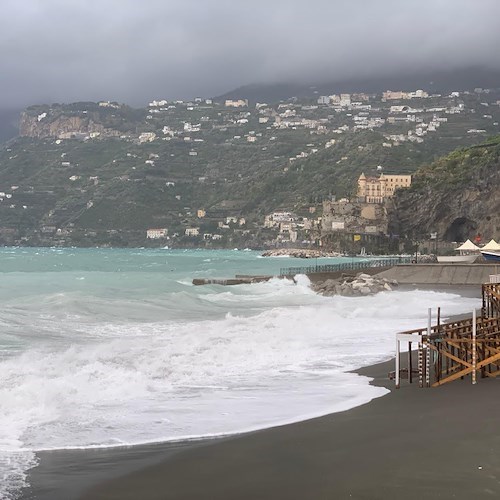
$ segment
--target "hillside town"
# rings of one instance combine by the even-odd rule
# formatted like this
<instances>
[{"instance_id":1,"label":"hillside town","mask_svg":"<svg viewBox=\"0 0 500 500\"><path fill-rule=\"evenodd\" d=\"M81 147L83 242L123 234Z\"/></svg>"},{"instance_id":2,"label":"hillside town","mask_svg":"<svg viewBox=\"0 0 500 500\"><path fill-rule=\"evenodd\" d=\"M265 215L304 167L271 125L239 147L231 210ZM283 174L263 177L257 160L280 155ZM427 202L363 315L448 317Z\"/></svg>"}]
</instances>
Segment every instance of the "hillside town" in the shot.
<instances>
[{"instance_id":1,"label":"hillside town","mask_svg":"<svg viewBox=\"0 0 500 500\"><path fill-rule=\"evenodd\" d=\"M363 244L378 236L386 237L388 224L385 202L391 198L397 189L408 188L411 184L411 175L388 175L382 174L378 177L367 177L362 173L358 180L358 188L356 196L352 201L345 198L336 201L324 201L322 205L322 216L314 217L316 206L309 207L310 216L300 216L290 211L275 211L265 216L259 229L267 231L269 238L266 242L267 247L299 244L322 247L325 241L329 242L329 247L335 246L337 251L344 251L340 243L346 239ZM217 221L217 228L222 231L241 231L249 235L250 229L238 229L246 226L245 218L227 217L222 221ZM222 239L222 233L201 233L200 226L185 229L185 237L201 237L205 241ZM171 240L167 228L147 230L147 239ZM197 213L198 219L204 219L208 214L201 208ZM179 237L178 233L171 236L174 238Z\"/></svg>"},{"instance_id":2,"label":"hillside town","mask_svg":"<svg viewBox=\"0 0 500 500\"><path fill-rule=\"evenodd\" d=\"M386 204L396 190L411 186L411 177L422 161L464 145L475 144L500 131L500 90L476 88L454 91L443 95L419 89L413 91L387 90L381 94L345 93L288 99L277 103L251 102L243 98L221 100L198 97L190 101L157 99L139 111L111 101L27 108L21 119L20 138L2 151L1 161L14 166L36 152L52 173L36 184L32 176L28 185L11 173L0 181L0 213L4 215L0 238L8 244L189 246L271 248L290 245L329 246L341 251L352 247L348 242L364 245L389 237ZM272 195L256 206L243 186L255 186L255 193L283 182L297 182L289 190L299 195L273 201ZM137 197L139 193L157 204L147 203L139 220L138 212L129 216L113 214L113 198L125 204L123 196ZM322 194L307 196L314 170L324 170L332 180L328 188L321 182ZM61 193L72 194L71 199L60 200Z\"/></svg>"}]
</instances>

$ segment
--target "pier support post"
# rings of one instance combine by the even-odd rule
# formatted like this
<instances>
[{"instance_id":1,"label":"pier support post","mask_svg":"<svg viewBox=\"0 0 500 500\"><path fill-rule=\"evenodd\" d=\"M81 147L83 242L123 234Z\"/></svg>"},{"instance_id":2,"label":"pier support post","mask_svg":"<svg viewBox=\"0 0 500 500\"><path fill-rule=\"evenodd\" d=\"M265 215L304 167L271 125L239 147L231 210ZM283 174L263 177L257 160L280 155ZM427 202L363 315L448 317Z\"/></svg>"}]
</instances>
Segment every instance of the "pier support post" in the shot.
<instances>
[{"instance_id":1,"label":"pier support post","mask_svg":"<svg viewBox=\"0 0 500 500\"><path fill-rule=\"evenodd\" d=\"M408 344L408 380L411 385L412 382L412 344L411 340Z\"/></svg>"},{"instance_id":2,"label":"pier support post","mask_svg":"<svg viewBox=\"0 0 500 500\"><path fill-rule=\"evenodd\" d=\"M431 326L432 310L430 307L428 310L428 322L427 329L426 352L426 379L425 381L426 387L430 387L430 386L431 354L430 344Z\"/></svg>"},{"instance_id":3,"label":"pier support post","mask_svg":"<svg viewBox=\"0 0 500 500\"><path fill-rule=\"evenodd\" d=\"M423 349L422 340L420 340L418 344L418 361L419 381L419 387L423 389Z\"/></svg>"},{"instance_id":4,"label":"pier support post","mask_svg":"<svg viewBox=\"0 0 500 500\"><path fill-rule=\"evenodd\" d=\"M477 367L477 355L476 332L477 328L476 315L476 311L474 308L472 316L472 365L473 369L472 374L472 383L474 386L477 382L477 375L476 371Z\"/></svg>"},{"instance_id":5,"label":"pier support post","mask_svg":"<svg viewBox=\"0 0 500 500\"><path fill-rule=\"evenodd\" d=\"M400 341L398 337L396 340L396 354L395 375L395 380L396 384L395 386L398 390L400 387Z\"/></svg>"}]
</instances>

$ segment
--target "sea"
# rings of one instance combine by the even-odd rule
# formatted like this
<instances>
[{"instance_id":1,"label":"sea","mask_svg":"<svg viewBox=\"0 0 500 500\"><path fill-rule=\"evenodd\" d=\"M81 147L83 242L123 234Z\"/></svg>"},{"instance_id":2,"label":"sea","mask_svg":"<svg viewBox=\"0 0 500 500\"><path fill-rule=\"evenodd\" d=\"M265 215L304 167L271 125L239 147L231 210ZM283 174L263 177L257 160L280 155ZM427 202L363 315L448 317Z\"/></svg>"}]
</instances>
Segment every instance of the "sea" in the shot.
<instances>
[{"instance_id":1,"label":"sea","mask_svg":"<svg viewBox=\"0 0 500 500\"><path fill-rule=\"evenodd\" d=\"M384 395L387 389L369 385L370 379L350 371L394 357L396 331L426 326L428 308L440 305L443 317L472 310L480 305L480 300L455 293L424 290L390 291L364 297L324 297L312 292L307 276L298 274L294 280L274 278L267 282L232 286L211 285L192 286L193 278L232 277L236 274L278 275L281 267L310 265L310 261L291 258L265 258L255 251L223 250L0 248L0 500L18 499L29 484L29 471L37 466L40 451L121 447L222 436L285 424L352 408ZM346 257L316 259L317 265L348 261Z\"/></svg>"}]
</instances>

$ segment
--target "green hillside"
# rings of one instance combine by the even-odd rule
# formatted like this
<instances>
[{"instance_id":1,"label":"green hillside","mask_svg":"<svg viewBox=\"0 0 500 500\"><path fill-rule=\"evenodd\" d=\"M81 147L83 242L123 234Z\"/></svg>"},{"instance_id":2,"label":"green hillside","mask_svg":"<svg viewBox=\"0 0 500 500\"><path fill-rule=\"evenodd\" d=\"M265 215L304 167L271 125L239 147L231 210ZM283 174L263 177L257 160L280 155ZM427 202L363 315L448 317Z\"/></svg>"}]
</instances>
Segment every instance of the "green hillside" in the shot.
<instances>
[{"instance_id":1,"label":"green hillside","mask_svg":"<svg viewBox=\"0 0 500 500\"><path fill-rule=\"evenodd\" d=\"M393 232L425 240L430 232L436 232L440 241L458 242L479 237L481 242L485 242L492 238L500 239L500 136L494 136L480 145L459 149L418 170L413 177L412 187L407 190L399 191L394 200L394 209L392 215Z\"/></svg>"},{"instance_id":2,"label":"green hillside","mask_svg":"<svg viewBox=\"0 0 500 500\"><path fill-rule=\"evenodd\" d=\"M257 247L271 240L262 223L266 214L278 209L294 211L300 218L314 212L320 217L322 200L355 195L357 177L363 172L410 173L460 146L472 146L484 140L484 134L497 132L500 118L499 92L480 95L468 92L458 96L435 96L410 104L418 107L410 117L401 119L391 111L394 102L384 102L378 95L352 96L366 101L350 106L318 106L314 100L290 100L281 104L234 108L207 100L153 103L148 109L137 110L115 103L77 103L69 105L33 106L24 113L21 122L21 137L0 150L0 244L89 245L97 244L134 245L155 244L145 239L147 228L167 228L171 245L241 245ZM185 237L186 228L200 227L200 237ZM422 173L416 177L415 190L426 182ZM227 223L227 217L245 219L241 224ZM469 152L473 159L483 148ZM198 218L198 210L205 210L205 215Z\"/></svg>"}]
</instances>

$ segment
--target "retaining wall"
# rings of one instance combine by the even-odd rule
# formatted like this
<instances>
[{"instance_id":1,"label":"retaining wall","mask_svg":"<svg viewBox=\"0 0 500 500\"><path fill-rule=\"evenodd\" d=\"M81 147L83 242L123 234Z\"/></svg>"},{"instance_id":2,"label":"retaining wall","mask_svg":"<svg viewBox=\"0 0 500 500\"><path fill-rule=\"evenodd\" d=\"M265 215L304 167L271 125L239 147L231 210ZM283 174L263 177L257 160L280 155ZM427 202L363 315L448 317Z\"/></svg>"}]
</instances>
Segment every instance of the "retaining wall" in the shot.
<instances>
[{"instance_id":1,"label":"retaining wall","mask_svg":"<svg viewBox=\"0 0 500 500\"><path fill-rule=\"evenodd\" d=\"M478 285L490 282L490 275L495 275L500 274L500 265L494 264L401 264L377 274L377 276L395 280L401 284L431 284L454 285Z\"/></svg>"}]
</instances>

